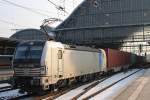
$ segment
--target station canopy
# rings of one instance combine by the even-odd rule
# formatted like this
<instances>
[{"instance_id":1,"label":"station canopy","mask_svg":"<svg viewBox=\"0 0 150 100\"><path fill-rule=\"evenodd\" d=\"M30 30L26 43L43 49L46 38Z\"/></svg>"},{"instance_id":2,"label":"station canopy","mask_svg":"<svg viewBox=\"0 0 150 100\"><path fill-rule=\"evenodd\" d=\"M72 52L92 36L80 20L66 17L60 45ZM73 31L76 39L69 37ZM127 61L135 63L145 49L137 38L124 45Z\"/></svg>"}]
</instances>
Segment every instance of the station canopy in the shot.
<instances>
[{"instance_id":1,"label":"station canopy","mask_svg":"<svg viewBox=\"0 0 150 100\"><path fill-rule=\"evenodd\" d=\"M31 40L42 40L43 41L47 39L47 36L44 32L44 31L37 29L25 29L20 31L19 31L14 34L10 37L10 39L14 39L22 41Z\"/></svg>"}]
</instances>

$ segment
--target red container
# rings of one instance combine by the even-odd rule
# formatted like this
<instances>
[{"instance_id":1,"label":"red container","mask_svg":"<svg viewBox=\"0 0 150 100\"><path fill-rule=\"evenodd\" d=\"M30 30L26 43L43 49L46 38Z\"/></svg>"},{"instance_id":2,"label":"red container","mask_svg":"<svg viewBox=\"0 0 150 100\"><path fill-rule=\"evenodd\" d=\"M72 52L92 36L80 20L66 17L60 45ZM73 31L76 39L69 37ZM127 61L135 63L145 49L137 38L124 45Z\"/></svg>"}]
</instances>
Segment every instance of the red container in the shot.
<instances>
[{"instance_id":1,"label":"red container","mask_svg":"<svg viewBox=\"0 0 150 100\"><path fill-rule=\"evenodd\" d=\"M117 67L121 67L119 68L124 67L126 67L124 66L130 65L131 61L131 53L121 51L107 48L108 49L104 49L106 53L107 59L107 68L108 72L110 70L116 69Z\"/></svg>"}]
</instances>

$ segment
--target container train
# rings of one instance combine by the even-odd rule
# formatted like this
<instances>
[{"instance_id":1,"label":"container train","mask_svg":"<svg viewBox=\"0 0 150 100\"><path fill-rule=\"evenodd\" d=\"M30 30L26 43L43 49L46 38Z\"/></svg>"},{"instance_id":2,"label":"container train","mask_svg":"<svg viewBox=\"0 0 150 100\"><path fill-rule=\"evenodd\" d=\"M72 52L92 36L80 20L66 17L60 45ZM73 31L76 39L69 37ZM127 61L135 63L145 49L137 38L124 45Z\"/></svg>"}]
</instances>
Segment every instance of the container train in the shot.
<instances>
[{"instance_id":1,"label":"container train","mask_svg":"<svg viewBox=\"0 0 150 100\"><path fill-rule=\"evenodd\" d=\"M41 91L39 92L46 90L59 87L70 84L75 81L84 82L95 77L97 77L104 73L120 71L120 70L125 69L132 65L137 63L138 62L137 58L138 56L130 53L111 49L95 49L88 47L78 46L74 46L63 44L59 42L51 41L26 41L28 42L23 42L19 44L18 45L15 52L13 60L14 76L14 87L18 87L25 91L30 92L34 92Z\"/></svg>"}]
</instances>

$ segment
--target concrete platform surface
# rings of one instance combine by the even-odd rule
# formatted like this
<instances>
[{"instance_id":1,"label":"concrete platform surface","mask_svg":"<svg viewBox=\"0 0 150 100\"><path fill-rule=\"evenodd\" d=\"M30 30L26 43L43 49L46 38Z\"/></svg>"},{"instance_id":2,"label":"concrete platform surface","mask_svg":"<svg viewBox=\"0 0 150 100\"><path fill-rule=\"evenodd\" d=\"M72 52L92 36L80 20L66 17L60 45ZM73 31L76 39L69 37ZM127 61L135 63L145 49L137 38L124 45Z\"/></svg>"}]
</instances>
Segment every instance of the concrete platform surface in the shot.
<instances>
[{"instance_id":1,"label":"concrete platform surface","mask_svg":"<svg viewBox=\"0 0 150 100\"><path fill-rule=\"evenodd\" d=\"M144 74L145 75L143 75L136 80L125 89L117 96L113 99L116 100L150 100L150 69L147 69Z\"/></svg>"}]
</instances>

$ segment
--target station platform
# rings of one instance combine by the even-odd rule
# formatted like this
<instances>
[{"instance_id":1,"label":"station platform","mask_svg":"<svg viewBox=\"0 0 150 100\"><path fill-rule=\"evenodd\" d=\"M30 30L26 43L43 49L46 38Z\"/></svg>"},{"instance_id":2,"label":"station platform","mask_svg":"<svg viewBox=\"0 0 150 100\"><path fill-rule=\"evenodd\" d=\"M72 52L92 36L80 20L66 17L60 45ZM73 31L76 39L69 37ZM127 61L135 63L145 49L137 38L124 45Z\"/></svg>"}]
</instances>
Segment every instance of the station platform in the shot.
<instances>
[{"instance_id":1,"label":"station platform","mask_svg":"<svg viewBox=\"0 0 150 100\"><path fill-rule=\"evenodd\" d=\"M123 91L122 90L120 94L116 96L113 100L150 100L150 69L146 69L145 73L140 77L136 79L136 80L131 83L133 84L128 85Z\"/></svg>"}]
</instances>

